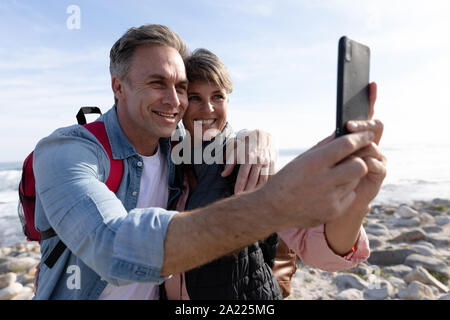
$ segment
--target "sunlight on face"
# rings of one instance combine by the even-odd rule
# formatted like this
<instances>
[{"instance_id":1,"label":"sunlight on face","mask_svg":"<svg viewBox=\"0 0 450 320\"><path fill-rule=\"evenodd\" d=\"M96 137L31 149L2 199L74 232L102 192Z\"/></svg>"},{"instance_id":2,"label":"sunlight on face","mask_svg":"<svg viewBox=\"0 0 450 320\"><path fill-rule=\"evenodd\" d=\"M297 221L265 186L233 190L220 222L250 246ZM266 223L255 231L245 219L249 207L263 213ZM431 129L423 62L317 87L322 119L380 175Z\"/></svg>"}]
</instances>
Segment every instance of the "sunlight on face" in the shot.
<instances>
[{"instance_id":1,"label":"sunlight on face","mask_svg":"<svg viewBox=\"0 0 450 320\"><path fill-rule=\"evenodd\" d=\"M208 141L212 139L223 130L227 121L228 95L225 90L212 83L200 81L197 81L189 84L188 93L188 97L189 105L183 119L184 126L195 139L200 138L204 141ZM196 126L201 129L201 137L197 137L198 133L193 130Z\"/></svg>"}]
</instances>

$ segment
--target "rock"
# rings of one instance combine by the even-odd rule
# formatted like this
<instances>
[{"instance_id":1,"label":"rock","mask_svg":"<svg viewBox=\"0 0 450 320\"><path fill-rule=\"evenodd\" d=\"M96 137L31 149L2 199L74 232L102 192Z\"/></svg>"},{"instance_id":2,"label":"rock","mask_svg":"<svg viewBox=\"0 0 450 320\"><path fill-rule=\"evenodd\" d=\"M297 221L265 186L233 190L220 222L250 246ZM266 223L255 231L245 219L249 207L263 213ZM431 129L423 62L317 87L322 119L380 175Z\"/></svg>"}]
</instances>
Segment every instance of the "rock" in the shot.
<instances>
[{"instance_id":1,"label":"rock","mask_svg":"<svg viewBox=\"0 0 450 320\"><path fill-rule=\"evenodd\" d=\"M377 236L384 236L389 234L387 230L385 229L379 228L375 228L365 227L365 230L367 234L369 234Z\"/></svg>"},{"instance_id":2,"label":"rock","mask_svg":"<svg viewBox=\"0 0 450 320\"><path fill-rule=\"evenodd\" d=\"M450 238L444 235L436 234L438 235L427 235L425 239L425 241L427 241L433 244L438 247L440 246L445 247L449 247L450 243Z\"/></svg>"},{"instance_id":3,"label":"rock","mask_svg":"<svg viewBox=\"0 0 450 320\"><path fill-rule=\"evenodd\" d=\"M362 300L363 298L363 292L359 290L354 288L349 288L351 289L347 289L340 292L336 297L337 300Z\"/></svg>"},{"instance_id":4,"label":"rock","mask_svg":"<svg viewBox=\"0 0 450 320\"><path fill-rule=\"evenodd\" d=\"M0 249L0 256L5 256L9 255L12 250L10 249L12 248L4 248Z\"/></svg>"},{"instance_id":5,"label":"rock","mask_svg":"<svg viewBox=\"0 0 450 320\"><path fill-rule=\"evenodd\" d=\"M450 294L445 294L447 295L443 295L438 299L441 300L450 300Z\"/></svg>"},{"instance_id":6,"label":"rock","mask_svg":"<svg viewBox=\"0 0 450 320\"><path fill-rule=\"evenodd\" d=\"M414 242L416 241L425 239L426 235L424 231L422 229L418 228L402 233L390 241L395 242Z\"/></svg>"},{"instance_id":7,"label":"rock","mask_svg":"<svg viewBox=\"0 0 450 320\"><path fill-rule=\"evenodd\" d=\"M0 264L3 264L4 263L12 260L12 258L8 257L0 257Z\"/></svg>"},{"instance_id":8,"label":"rock","mask_svg":"<svg viewBox=\"0 0 450 320\"><path fill-rule=\"evenodd\" d=\"M6 273L8 272L21 273L26 272L31 268L35 267L39 262L39 260L27 257L23 257L25 258L18 258L4 263L0 265L0 274Z\"/></svg>"},{"instance_id":9,"label":"rock","mask_svg":"<svg viewBox=\"0 0 450 320\"><path fill-rule=\"evenodd\" d=\"M27 275L32 276L34 277L37 270L37 266L36 266L32 268L28 271Z\"/></svg>"},{"instance_id":10,"label":"rock","mask_svg":"<svg viewBox=\"0 0 450 320\"><path fill-rule=\"evenodd\" d=\"M438 226L425 226L421 228L427 233L438 233L443 231L443 228Z\"/></svg>"},{"instance_id":11,"label":"rock","mask_svg":"<svg viewBox=\"0 0 450 320\"><path fill-rule=\"evenodd\" d=\"M436 258L430 257L425 256L417 254L412 254L407 257L404 264L413 267L421 266L427 270L436 272L448 277L450 276L450 271L445 262L442 261Z\"/></svg>"},{"instance_id":12,"label":"rock","mask_svg":"<svg viewBox=\"0 0 450 320\"><path fill-rule=\"evenodd\" d=\"M371 234L377 236L381 236L388 235L389 233L389 231L387 227L382 224L379 223L369 222L365 228L366 233Z\"/></svg>"},{"instance_id":13,"label":"rock","mask_svg":"<svg viewBox=\"0 0 450 320\"><path fill-rule=\"evenodd\" d=\"M26 250L26 244L20 243L22 244L19 244L12 246L13 250L21 252L25 250Z\"/></svg>"},{"instance_id":14,"label":"rock","mask_svg":"<svg viewBox=\"0 0 450 320\"><path fill-rule=\"evenodd\" d=\"M9 286L15 282L16 282L17 277L15 273L7 273L3 275L0 275L0 289L2 289Z\"/></svg>"},{"instance_id":15,"label":"rock","mask_svg":"<svg viewBox=\"0 0 450 320\"><path fill-rule=\"evenodd\" d=\"M396 209L395 207L391 207L387 206L385 207L381 210L385 213L383 214L389 215L393 215L395 213Z\"/></svg>"},{"instance_id":16,"label":"rock","mask_svg":"<svg viewBox=\"0 0 450 320\"><path fill-rule=\"evenodd\" d=\"M406 275L404 279L408 282L418 281L424 284L429 284L435 286L439 291L444 293L448 293L448 288L442 283L435 278L424 268L420 266L415 267L408 275Z\"/></svg>"},{"instance_id":17,"label":"rock","mask_svg":"<svg viewBox=\"0 0 450 320\"><path fill-rule=\"evenodd\" d=\"M436 224L440 226L443 226L449 223L450 223L450 217L448 216L438 216L434 219L436 219Z\"/></svg>"},{"instance_id":18,"label":"rock","mask_svg":"<svg viewBox=\"0 0 450 320\"><path fill-rule=\"evenodd\" d=\"M417 253L426 256L433 256L437 253L434 250L429 248L428 246L417 244L418 245L413 245L409 248L415 251Z\"/></svg>"},{"instance_id":19,"label":"rock","mask_svg":"<svg viewBox=\"0 0 450 320\"><path fill-rule=\"evenodd\" d=\"M15 282L9 286L0 290L0 300L9 300L11 299L22 291L23 287L20 283Z\"/></svg>"},{"instance_id":20,"label":"rock","mask_svg":"<svg viewBox=\"0 0 450 320\"><path fill-rule=\"evenodd\" d=\"M379 240L380 239L368 237L369 241L369 245L370 249L375 249L381 247L383 245L383 241Z\"/></svg>"},{"instance_id":21,"label":"rock","mask_svg":"<svg viewBox=\"0 0 450 320\"><path fill-rule=\"evenodd\" d=\"M24 287L28 287L34 291L34 283L29 283L25 285L24 286Z\"/></svg>"},{"instance_id":22,"label":"rock","mask_svg":"<svg viewBox=\"0 0 450 320\"><path fill-rule=\"evenodd\" d=\"M372 269L370 267L363 263L360 263L355 267L351 269L348 270L349 272L354 273L361 276L368 276L372 271Z\"/></svg>"},{"instance_id":23,"label":"rock","mask_svg":"<svg viewBox=\"0 0 450 320\"><path fill-rule=\"evenodd\" d=\"M436 298L431 289L427 286L417 281L412 281L405 290L400 289L398 295L400 299L417 300L429 300L434 299Z\"/></svg>"},{"instance_id":24,"label":"rock","mask_svg":"<svg viewBox=\"0 0 450 320\"><path fill-rule=\"evenodd\" d=\"M32 300L34 294L32 289L28 287L23 287L22 291L10 300Z\"/></svg>"},{"instance_id":25,"label":"rock","mask_svg":"<svg viewBox=\"0 0 450 320\"><path fill-rule=\"evenodd\" d=\"M399 207L396 213L401 217L404 218L410 218L417 217L419 216L419 212L405 205L403 205Z\"/></svg>"},{"instance_id":26,"label":"rock","mask_svg":"<svg viewBox=\"0 0 450 320\"><path fill-rule=\"evenodd\" d=\"M394 287L398 289L406 289L407 285L407 283L402 279L395 276L389 276L391 277L387 277L387 281L389 281L393 286Z\"/></svg>"},{"instance_id":27,"label":"rock","mask_svg":"<svg viewBox=\"0 0 450 320\"><path fill-rule=\"evenodd\" d=\"M382 300L386 299L386 298L394 295L394 289L390 282L386 280L380 280L375 283L370 285L368 288L364 290L364 299L371 300Z\"/></svg>"},{"instance_id":28,"label":"rock","mask_svg":"<svg viewBox=\"0 0 450 320\"><path fill-rule=\"evenodd\" d=\"M419 241L415 243L418 245L420 245L425 246L433 250L435 249L435 247L432 243L425 241Z\"/></svg>"},{"instance_id":29,"label":"rock","mask_svg":"<svg viewBox=\"0 0 450 320\"><path fill-rule=\"evenodd\" d=\"M402 278L412 271L413 270L411 267L403 265L399 265L383 267L382 272L383 270L383 274L389 274Z\"/></svg>"},{"instance_id":30,"label":"rock","mask_svg":"<svg viewBox=\"0 0 450 320\"><path fill-rule=\"evenodd\" d=\"M22 283L20 284L25 285L29 283L33 283L34 281L34 276L31 276L27 274L23 274L18 277L17 278L17 282Z\"/></svg>"},{"instance_id":31,"label":"rock","mask_svg":"<svg viewBox=\"0 0 450 320\"><path fill-rule=\"evenodd\" d=\"M398 218L394 217L388 220L395 226L393 227L416 227L420 225L420 220L418 217L408 218Z\"/></svg>"},{"instance_id":32,"label":"rock","mask_svg":"<svg viewBox=\"0 0 450 320\"><path fill-rule=\"evenodd\" d=\"M333 282L335 283L338 288L339 292L340 291L352 288L360 290L367 288L369 284L365 281L357 276L352 274L341 274L337 276L336 277Z\"/></svg>"},{"instance_id":33,"label":"rock","mask_svg":"<svg viewBox=\"0 0 450 320\"><path fill-rule=\"evenodd\" d=\"M407 256L408 256L414 253L414 251L410 249L383 249L381 250L373 250L370 255L367 261L372 264L383 266L396 265L403 264Z\"/></svg>"},{"instance_id":34,"label":"rock","mask_svg":"<svg viewBox=\"0 0 450 320\"><path fill-rule=\"evenodd\" d=\"M435 206L441 206L449 208L450 206L450 200L438 198L434 198L436 199L433 199L431 203Z\"/></svg>"},{"instance_id":35,"label":"rock","mask_svg":"<svg viewBox=\"0 0 450 320\"><path fill-rule=\"evenodd\" d=\"M422 224L423 223L435 223L435 218L433 216L426 212L421 212L419 218Z\"/></svg>"}]
</instances>

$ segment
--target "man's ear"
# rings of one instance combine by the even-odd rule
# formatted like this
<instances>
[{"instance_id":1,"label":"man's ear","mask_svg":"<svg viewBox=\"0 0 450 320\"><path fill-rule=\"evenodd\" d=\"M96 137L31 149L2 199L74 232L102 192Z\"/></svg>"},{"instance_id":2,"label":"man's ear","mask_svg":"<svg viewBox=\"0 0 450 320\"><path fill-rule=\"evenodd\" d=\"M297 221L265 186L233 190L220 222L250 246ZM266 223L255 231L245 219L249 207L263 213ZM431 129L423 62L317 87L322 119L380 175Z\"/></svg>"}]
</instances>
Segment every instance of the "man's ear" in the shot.
<instances>
[{"instance_id":1,"label":"man's ear","mask_svg":"<svg viewBox=\"0 0 450 320\"><path fill-rule=\"evenodd\" d=\"M112 76L111 81L111 87L113 91L115 99L120 100L124 97L124 84L122 80L121 80L116 76Z\"/></svg>"}]
</instances>

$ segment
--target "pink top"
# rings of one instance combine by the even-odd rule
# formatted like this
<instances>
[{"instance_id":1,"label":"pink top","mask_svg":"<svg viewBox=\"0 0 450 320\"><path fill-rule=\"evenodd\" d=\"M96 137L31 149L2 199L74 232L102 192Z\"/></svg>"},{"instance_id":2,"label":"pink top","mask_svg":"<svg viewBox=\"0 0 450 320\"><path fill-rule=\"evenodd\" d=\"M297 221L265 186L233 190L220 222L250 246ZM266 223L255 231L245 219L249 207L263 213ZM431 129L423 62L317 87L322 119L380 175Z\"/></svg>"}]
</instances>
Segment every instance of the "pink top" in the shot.
<instances>
[{"instance_id":1,"label":"pink top","mask_svg":"<svg viewBox=\"0 0 450 320\"><path fill-rule=\"evenodd\" d=\"M345 257L335 254L329 246L325 235L324 224L315 227L304 229L289 229L278 233L280 237L298 256L304 264L318 268L328 272L334 272L340 270L353 268L361 262L366 260L370 256L369 242L363 226L361 226L360 232L353 251ZM186 289L184 273L174 275L169 279L164 282L168 300L189 300L189 296ZM177 206L177 210L182 211L186 202L188 191L187 183L185 183Z\"/></svg>"}]
</instances>

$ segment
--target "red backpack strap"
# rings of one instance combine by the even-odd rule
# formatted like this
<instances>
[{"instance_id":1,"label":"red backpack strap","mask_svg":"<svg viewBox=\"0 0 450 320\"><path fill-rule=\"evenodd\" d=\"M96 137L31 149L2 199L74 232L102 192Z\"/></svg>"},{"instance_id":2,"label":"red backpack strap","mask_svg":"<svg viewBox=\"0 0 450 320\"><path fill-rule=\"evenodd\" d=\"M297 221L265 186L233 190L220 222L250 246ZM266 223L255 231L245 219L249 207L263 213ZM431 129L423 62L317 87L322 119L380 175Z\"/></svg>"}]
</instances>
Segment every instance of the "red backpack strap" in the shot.
<instances>
[{"instance_id":1,"label":"red backpack strap","mask_svg":"<svg viewBox=\"0 0 450 320\"><path fill-rule=\"evenodd\" d=\"M90 123L83 126L93 134L102 145L107 153L110 161L110 169L109 176L106 182L107 187L113 192L116 193L120 185L122 179L123 171L123 164L122 160L114 160L112 154L111 148L105 126L103 122L99 121L95 121Z\"/></svg>"}]
</instances>

